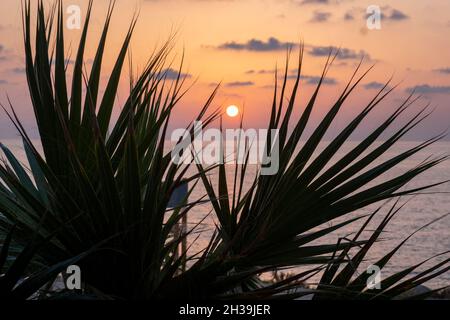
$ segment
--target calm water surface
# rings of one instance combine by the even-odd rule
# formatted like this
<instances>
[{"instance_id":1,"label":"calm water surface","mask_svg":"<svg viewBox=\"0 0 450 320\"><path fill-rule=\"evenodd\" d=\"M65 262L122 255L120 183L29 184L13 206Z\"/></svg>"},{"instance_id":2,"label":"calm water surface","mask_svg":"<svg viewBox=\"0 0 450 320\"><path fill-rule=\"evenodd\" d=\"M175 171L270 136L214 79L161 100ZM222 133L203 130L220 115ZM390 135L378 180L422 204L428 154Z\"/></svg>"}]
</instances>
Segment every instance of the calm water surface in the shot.
<instances>
[{"instance_id":1,"label":"calm water surface","mask_svg":"<svg viewBox=\"0 0 450 320\"><path fill-rule=\"evenodd\" d=\"M389 240L378 243L372 250L364 265L366 266L390 250L403 239L419 228L433 220L442 216L450 211L450 183L436 187L424 194L410 198L405 208L392 220L383 238ZM406 243L388 266L385 273L391 273L413 265L431 256L450 250L450 217L447 217L421 231ZM402 163L392 170L386 173L373 183L388 178L406 171L432 155L450 154L450 142L439 142ZM189 214L189 223L193 224L208 216L201 228L205 231L193 246L191 250L199 250L205 246L213 229L214 218L209 205L200 205ZM450 180L450 160L424 173L415 180L409 183L408 187L413 188L446 180ZM320 240L319 243L336 243L339 237L345 236L355 231L360 224L358 222ZM20 140L4 140L3 143L10 147L20 160L25 161L24 155ZM400 152L412 147L418 143L412 142L402 142L386 154L385 158L394 156ZM442 275L437 279L427 283L431 287L435 288L450 284L450 272ZM199 198L206 193L200 185L193 193L191 200ZM378 205L362 209L353 214L358 215L372 212ZM337 158L353 147L355 143L348 143L341 151ZM230 166L228 182L232 183L233 177L233 166ZM254 167L249 170L250 175L254 175L256 168ZM444 257L435 259L435 261L442 261ZM214 183L215 174L210 177ZM320 148L326 146L325 142ZM248 178L247 185L251 181ZM373 225L375 227L376 220Z\"/></svg>"}]
</instances>

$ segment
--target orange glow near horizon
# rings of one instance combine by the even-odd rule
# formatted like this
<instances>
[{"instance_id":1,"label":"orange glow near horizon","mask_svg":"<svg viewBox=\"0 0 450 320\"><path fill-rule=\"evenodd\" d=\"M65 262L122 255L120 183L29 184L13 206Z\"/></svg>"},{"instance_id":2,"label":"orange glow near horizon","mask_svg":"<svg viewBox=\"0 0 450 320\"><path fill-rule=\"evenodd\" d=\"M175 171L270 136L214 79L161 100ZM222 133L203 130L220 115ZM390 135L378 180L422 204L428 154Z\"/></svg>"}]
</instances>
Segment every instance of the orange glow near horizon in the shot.
<instances>
[{"instance_id":1,"label":"orange glow near horizon","mask_svg":"<svg viewBox=\"0 0 450 320\"><path fill-rule=\"evenodd\" d=\"M265 126L270 115L274 80L274 69L278 65L278 75L283 72L287 43L298 43L300 38L305 40L305 55L302 69L303 77L299 92L298 106L293 115L304 107L313 92L326 60L326 51L330 46L343 48L344 54L336 60L327 76L328 80L323 86L312 118L319 119L339 95L354 71L362 53L367 54L363 69L377 62L376 66L362 82L342 112L342 117L350 117L371 100L379 88L394 74L393 84L401 82L386 105L374 110L373 123L379 122L387 112L398 105L400 100L406 97L409 89L419 85L424 97L438 107L425 131L432 132L437 128L448 128L450 91L449 33L450 29L450 2L446 0L424 1L380 0L378 5L386 11L381 30L368 30L364 16L365 8L373 3L369 0L320 2L296 0L288 1L271 0L221 1L204 1L182 0L172 1L118 0L112 19L102 70L101 87L105 87L133 15L139 7L139 19L130 45L134 71L143 69L153 51L175 33L174 50L166 61L173 62L171 68L176 70L185 49L184 74L188 76L186 85L196 83L182 100L172 119L171 127L181 127L196 114L218 82L222 83L214 102L216 106L238 101L246 106L244 122L249 127ZM0 90L8 94L21 117L33 127L32 109L29 96L22 93L28 91L24 68L20 0L1 0L0 7L2 21L0 25ZM85 54L88 75L96 52L109 1L95 1ZM67 56L71 62L82 31L66 29ZM125 65L117 101L118 106L122 105L129 92L129 70ZM291 88L296 65L298 46L292 52L288 76L290 80L287 89ZM82 14L86 11L88 0L71 0L69 5L80 5ZM9 121L4 116L0 121L0 136L8 129L1 130ZM316 11L329 13L314 21ZM414 42L409 39L406 34L414 34ZM0 96L0 103L7 102Z\"/></svg>"}]
</instances>

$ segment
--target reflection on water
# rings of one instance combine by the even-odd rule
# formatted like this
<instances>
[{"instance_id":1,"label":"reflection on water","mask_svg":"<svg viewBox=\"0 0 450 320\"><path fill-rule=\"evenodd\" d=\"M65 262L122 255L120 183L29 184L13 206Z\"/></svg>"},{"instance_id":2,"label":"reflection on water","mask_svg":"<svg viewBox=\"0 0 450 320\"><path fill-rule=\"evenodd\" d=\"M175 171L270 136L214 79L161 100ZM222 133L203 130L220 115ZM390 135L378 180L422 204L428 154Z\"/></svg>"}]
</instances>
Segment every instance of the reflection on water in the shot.
<instances>
[{"instance_id":1,"label":"reflection on water","mask_svg":"<svg viewBox=\"0 0 450 320\"><path fill-rule=\"evenodd\" d=\"M365 266L375 261L381 256L385 254L403 239L422 226L450 211L450 183L446 183L415 197L403 198L409 201L407 205L393 220L389 225L383 239L388 239L377 244L372 250L366 261ZM398 271L405 267L411 266L427 258L450 249L450 217L447 217L420 232L407 242L387 267L387 272L393 272ZM393 176L412 168L431 155L440 155L444 153L450 153L450 142L439 142L400 164L395 168L385 174L373 183ZM190 213L188 220L189 224L195 224L208 215L201 227L206 230L193 246L191 250L199 250L205 246L214 227L214 216L211 212L212 208L207 203L194 208ZM408 187L413 188L446 180L450 180L450 160L424 173L415 180L409 183ZM320 240L320 243L336 243L337 239L354 232L361 223L358 222ZM21 160L25 162L25 157L19 140L7 140L2 142L10 147ZM450 284L450 273L441 275L438 279L429 282L430 286L435 288ZM396 148L386 154L385 159L417 144L413 142L404 142L397 144ZM198 199L206 193L200 183L191 196L191 200ZM256 173L256 166L249 167L249 175L246 180L247 186ZM353 214L358 215L372 212L376 206L372 206L361 210ZM229 166L228 175L228 180L230 184L234 181L233 166ZM348 143L337 156L338 157L354 146L354 143ZM211 178L214 184L216 175L212 174ZM195 168L191 168L191 172L195 172ZM377 219L372 226L376 225ZM321 148L327 145L324 143Z\"/></svg>"}]
</instances>

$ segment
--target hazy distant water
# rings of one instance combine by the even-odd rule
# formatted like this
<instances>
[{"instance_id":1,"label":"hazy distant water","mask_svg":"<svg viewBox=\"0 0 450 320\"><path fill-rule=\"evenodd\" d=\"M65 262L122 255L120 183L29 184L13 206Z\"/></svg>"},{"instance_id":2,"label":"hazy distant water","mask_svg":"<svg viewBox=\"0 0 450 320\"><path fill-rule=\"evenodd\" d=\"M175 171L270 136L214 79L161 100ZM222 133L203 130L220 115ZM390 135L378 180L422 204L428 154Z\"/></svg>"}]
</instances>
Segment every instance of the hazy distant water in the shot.
<instances>
[{"instance_id":1,"label":"hazy distant water","mask_svg":"<svg viewBox=\"0 0 450 320\"><path fill-rule=\"evenodd\" d=\"M407 206L395 217L388 227L388 231L382 238L390 240L378 243L372 250L365 265L375 262L380 256L385 254L402 240L416 230L429 222L450 212L450 182L429 190L434 194L425 194L403 199L405 201L409 199ZM450 217L447 217L421 231L408 241L391 262L387 269L387 273L399 271L403 268L411 266L427 258L450 249ZM375 183L406 171L412 168L431 155L450 154L450 142L439 142L405 161L379 178ZM208 216L202 227L205 231L196 243L192 246L193 250L199 250L206 244L213 229L213 216L210 205L206 204L194 208L189 216L189 223L193 224ZM446 180L450 180L450 160L423 174L408 184L409 189ZM338 232L321 240L320 243L336 243L337 239L357 230L360 222L346 227ZM25 161L24 154L19 140L3 140L2 142L11 148L21 161ZM385 157L391 157L416 145L416 142L401 142L393 149L387 153ZM450 284L450 273L441 275L438 279L429 282L429 286L436 288L442 286ZM192 193L191 200L197 199L205 194L204 188L200 186ZM337 156L338 158L355 145L355 143L348 143ZM355 214L371 213L378 205L355 212ZM228 173L228 179L231 184L233 180L232 165ZM248 172L252 177L255 173L255 167L251 167ZM211 179L215 184L215 175L211 174ZM433 260L436 261L443 261L444 257ZM379 219L370 226L375 227ZM320 148L326 146L325 142ZM247 184L252 179L248 179ZM387 212L387 208L382 212Z\"/></svg>"},{"instance_id":2,"label":"hazy distant water","mask_svg":"<svg viewBox=\"0 0 450 320\"><path fill-rule=\"evenodd\" d=\"M404 197L400 203L409 200L408 204L391 222L388 226L387 231L381 238L390 240L378 243L371 249L363 268L376 261L417 229L442 216L450 211L450 182L423 192L428 194L418 195L414 197ZM408 241L392 260L386 269L388 273L399 271L406 267L409 267L437 254L450 250L450 215L421 231ZM387 172L373 182L374 184L402 173L416 166L431 155L435 156L445 154L450 154L450 142L440 142L419 153L413 157L403 162L395 168ZM410 188L415 188L444 181L450 179L450 160L421 175L406 186ZM334 244L340 238L358 230L361 223L357 222L342 229L331 236L324 237L319 243L325 243ZM402 142L375 163L380 162L396 155L400 152L416 146L418 142ZM211 205L204 205L196 209L195 213L191 213L190 222L194 223L199 221L212 210ZM429 286L436 288L450 284L450 272L428 283ZM386 205L386 209L382 211L368 228L373 231L390 207ZM343 147L335 158L339 160L344 154L355 146L356 142L352 142ZM227 173L227 179L230 186L228 190L232 190L231 185L234 178L234 165L229 165ZM359 215L373 212L381 204L376 204L358 211L353 215ZM202 187L198 187L192 198L198 198L204 195L205 191ZM255 173L255 167L250 167L249 172L250 178L246 181L246 185L250 184ZM209 238L205 236L195 247L199 249L203 247ZM212 220L204 227L212 231ZM213 183L217 182L216 175L212 174L211 179ZM433 260L437 262L444 261L444 256ZM328 144L324 143L319 147L318 152Z\"/></svg>"}]
</instances>

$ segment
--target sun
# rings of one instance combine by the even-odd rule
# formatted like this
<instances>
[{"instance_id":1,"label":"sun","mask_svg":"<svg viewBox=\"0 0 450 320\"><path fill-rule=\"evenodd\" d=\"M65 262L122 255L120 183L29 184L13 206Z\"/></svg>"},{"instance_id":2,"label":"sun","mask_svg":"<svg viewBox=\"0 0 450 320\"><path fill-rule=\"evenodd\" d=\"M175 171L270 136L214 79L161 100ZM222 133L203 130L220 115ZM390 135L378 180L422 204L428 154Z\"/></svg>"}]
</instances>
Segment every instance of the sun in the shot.
<instances>
[{"instance_id":1,"label":"sun","mask_svg":"<svg viewBox=\"0 0 450 320\"><path fill-rule=\"evenodd\" d=\"M233 118L239 115L239 109L238 107L234 105L231 105L227 107L226 112L229 117Z\"/></svg>"}]
</instances>

